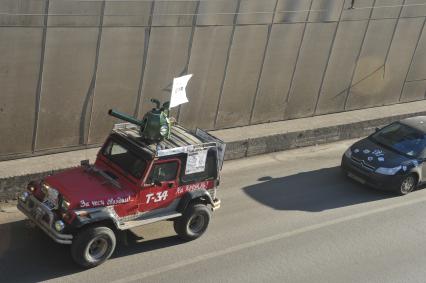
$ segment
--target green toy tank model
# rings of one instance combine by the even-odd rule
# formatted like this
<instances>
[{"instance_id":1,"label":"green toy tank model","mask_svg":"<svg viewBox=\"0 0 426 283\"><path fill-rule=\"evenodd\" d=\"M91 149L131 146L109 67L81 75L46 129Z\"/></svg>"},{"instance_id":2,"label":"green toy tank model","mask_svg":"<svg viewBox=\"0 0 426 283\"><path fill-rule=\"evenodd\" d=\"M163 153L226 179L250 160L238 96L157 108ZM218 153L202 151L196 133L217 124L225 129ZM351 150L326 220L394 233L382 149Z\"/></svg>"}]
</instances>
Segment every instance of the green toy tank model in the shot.
<instances>
[{"instance_id":1,"label":"green toy tank model","mask_svg":"<svg viewBox=\"0 0 426 283\"><path fill-rule=\"evenodd\" d=\"M110 109L108 112L108 114L119 119L129 122L136 125L140 127L140 133L143 139L150 143L157 143L161 141L165 138L170 138L170 133L171 125L169 117L169 107L170 103L166 102L160 107L161 104L159 100L155 99L151 99L151 102L155 103L157 106L145 114L142 120L136 119L126 114Z\"/></svg>"}]
</instances>

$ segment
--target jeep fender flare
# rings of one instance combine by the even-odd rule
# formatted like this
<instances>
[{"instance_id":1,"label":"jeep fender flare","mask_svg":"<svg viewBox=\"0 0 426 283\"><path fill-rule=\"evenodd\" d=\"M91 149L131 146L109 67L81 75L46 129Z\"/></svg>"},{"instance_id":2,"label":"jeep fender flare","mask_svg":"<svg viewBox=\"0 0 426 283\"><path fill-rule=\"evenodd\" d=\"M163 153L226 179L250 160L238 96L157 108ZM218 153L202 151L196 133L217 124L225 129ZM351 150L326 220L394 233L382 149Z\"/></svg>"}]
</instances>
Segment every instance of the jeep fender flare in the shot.
<instances>
[{"instance_id":1,"label":"jeep fender flare","mask_svg":"<svg viewBox=\"0 0 426 283\"><path fill-rule=\"evenodd\" d=\"M72 224L73 228L79 229L85 226L102 222L109 222L114 225L110 228L117 228L118 230L119 225L119 221L118 217L113 209L109 207L98 207L100 208L95 208L80 210L85 212L90 217L86 217L79 214L80 211L76 211L76 217Z\"/></svg>"},{"instance_id":2,"label":"jeep fender flare","mask_svg":"<svg viewBox=\"0 0 426 283\"><path fill-rule=\"evenodd\" d=\"M178 205L177 210L178 212L183 213L190 203L195 200L201 200L202 203L209 204L213 206L214 206L214 202L212 198L208 192L204 189L200 190L198 190L190 192L187 192L181 199Z\"/></svg>"}]
</instances>

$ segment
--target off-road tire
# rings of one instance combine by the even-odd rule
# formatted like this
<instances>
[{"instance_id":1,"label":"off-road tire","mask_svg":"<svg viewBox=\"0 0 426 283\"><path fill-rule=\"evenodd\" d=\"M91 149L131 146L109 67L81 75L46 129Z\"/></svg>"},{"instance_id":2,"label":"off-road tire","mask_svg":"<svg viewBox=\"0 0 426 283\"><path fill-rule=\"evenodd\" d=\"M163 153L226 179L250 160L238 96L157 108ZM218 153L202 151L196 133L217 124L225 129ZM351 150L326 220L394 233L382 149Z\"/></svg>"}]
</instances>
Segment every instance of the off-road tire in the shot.
<instances>
[{"instance_id":1,"label":"off-road tire","mask_svg":"<svg viewBox=\"0 0 426 283\"><path fill-rule=\"evenodd\" d=\"M204 234L208 227L210 220L211 216L211 212L209 208L204 204L195 204L187 207L185 211L181 217L177 218L174 222L174 228L179 237L186 241L190 241L198 238Z\"/></svg>"},{"instance_id":2,"label":"off-road tire","mask_svg":"<svg viewBox=\"0 0 426 283\"><path fill-rule=\"evenodd\" d=\"M74 261L81 266L85 268L91 268L99 265L106 261L110 257L114 251L116 244L116 238L114 232L110 228L102 226L93 226L85 229L79 232L74 238L73 242L71 246L71 254Z\"/></svg>"},{"instance_id":3,"label":"off-road tire","mask_svg":"<svg viewBox=\"0 0 426 283\"><path fill-rule=\"evenodd\" d=\"M398 194L403 195L409 194L410 192L414 191L417 186L418 178L415 174L410 174L405 176L404 176L399 185Z\"/></svg>"}]
</instances>

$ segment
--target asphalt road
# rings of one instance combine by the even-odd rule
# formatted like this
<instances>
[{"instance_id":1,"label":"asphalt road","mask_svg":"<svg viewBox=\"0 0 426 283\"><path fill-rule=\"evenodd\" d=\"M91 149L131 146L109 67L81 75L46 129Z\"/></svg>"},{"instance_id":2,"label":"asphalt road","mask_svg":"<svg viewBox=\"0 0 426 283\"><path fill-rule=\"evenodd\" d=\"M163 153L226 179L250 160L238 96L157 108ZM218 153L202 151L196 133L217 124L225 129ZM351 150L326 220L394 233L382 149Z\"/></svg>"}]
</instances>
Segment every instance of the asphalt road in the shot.
<instances>
[{"instance_id":1,"label":"asphalt road","mask_svg":"<svg viewBox=\"0 0 426 283\"><path fill-rule=\"evenodd\" d=\"M338 167L341 155L351 142L337 143L227 162L224 167L220 196L222 200L222 208L214 214L211 225L204 237L192 242L182 242L176 237L170 222L157 223L134 230L135 236L129 235L128 244L122 243L109 261L99 267L89 270L83 270L74 265L69 255L69 247L56 244L36 229L30 227L20 214L10 209L0 213L0 282L48 281L67 282L403 282L426 282L426 220L426 190L420 190L404 197L368 189L342 176Z\"/></svg>"}]
</instances>

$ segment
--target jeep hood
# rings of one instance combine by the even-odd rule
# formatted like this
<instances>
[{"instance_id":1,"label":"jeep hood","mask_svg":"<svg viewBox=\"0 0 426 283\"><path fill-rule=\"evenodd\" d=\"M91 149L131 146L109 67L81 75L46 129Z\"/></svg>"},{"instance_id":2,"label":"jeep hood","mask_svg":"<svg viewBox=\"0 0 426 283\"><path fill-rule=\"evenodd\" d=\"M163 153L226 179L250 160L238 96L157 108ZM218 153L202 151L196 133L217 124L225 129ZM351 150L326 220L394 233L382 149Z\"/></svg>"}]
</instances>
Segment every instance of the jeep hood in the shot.
<instances>
[{"instance_id":1,"label":"jeep hood","mask_svg":"<svg viewBox=\"0 0 426 283\"><path fill-rule=\"evenodd\" d=\"M102 206L106 206L129 202L131 198L133 198L135 194L132 190L124 188L127 186L122 186L120 188L112 184L104 177L94 172L88 171L81 167L73 169L67 170L63 172L49 176L44 179L44 182L55 189L71 203L70 208L78 209L79 208L89 208Z\"/></svg>"}]
</instances>

